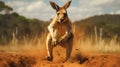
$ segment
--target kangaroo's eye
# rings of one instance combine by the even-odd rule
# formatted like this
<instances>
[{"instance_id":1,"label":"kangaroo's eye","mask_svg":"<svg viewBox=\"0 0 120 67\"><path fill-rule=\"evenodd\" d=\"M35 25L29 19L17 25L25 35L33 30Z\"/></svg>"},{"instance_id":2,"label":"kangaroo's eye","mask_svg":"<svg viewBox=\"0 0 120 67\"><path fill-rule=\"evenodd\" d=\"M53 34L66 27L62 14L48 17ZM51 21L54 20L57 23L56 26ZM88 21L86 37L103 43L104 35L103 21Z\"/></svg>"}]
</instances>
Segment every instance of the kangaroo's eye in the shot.
<instances>
[{"instance_id":1,"label":"kangaroo's eye","mask_svg":"<svg viewBox=\"0 0 120 67\"><path fill-rule=\"evenodd\" d=\"M60 13L57 13L58 16Z\"/></svg>"},{"instance_id":2,"label":"kangaroo's eye","mask_svg":"<svg viewBox=\"0 0 120 67\"><path fill-rule=\"evenodd\" d=\"M64 13L64 16L67 16L67 13Z\"/></svg>"}]
</instances>

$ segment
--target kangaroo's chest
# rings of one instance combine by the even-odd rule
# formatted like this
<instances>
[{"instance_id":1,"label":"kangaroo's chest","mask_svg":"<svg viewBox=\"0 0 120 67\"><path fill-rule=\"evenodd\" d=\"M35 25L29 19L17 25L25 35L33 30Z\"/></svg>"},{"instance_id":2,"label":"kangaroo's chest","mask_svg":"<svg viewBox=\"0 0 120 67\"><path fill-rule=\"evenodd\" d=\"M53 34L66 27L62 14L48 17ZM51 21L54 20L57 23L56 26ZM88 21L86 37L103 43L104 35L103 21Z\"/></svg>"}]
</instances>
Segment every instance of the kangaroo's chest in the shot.
<instances>
[{"instance_id":1,"label":"kangaroo's chest","mask_svg":"<svg viewBox=\"0 0 120 67\"><path fill-rule=\"evenodd\" d=\"M66 32L67 26L64 24L57 24L54 30L55 36L59 38L59 37L63 36Z\"/></svg>"}]
</instances>

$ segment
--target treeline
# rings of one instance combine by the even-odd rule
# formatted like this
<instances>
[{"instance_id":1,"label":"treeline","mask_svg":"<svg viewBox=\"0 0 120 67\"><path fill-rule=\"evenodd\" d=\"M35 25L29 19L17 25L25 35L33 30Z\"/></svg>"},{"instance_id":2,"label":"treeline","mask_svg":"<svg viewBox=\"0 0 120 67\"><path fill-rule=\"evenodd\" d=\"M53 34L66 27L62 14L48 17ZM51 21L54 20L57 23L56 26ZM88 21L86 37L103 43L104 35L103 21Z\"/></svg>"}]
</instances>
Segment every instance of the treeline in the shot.
<instances>
[{"instance_id":1,"label":"treeline","mask_svg":"<svg viewBox=\"0 0 120 67\"><path fill-rule=\"evenodd\" d=\"M4 4L4 2L0 1L0 11L4 10L5 9L10 10L14 10L12 8Z\"/></svg>"},{"instance_id":2,"label":"treeline","mask_svg":"<svg viewBox=\"0 0 120 67\"><path fill-rule=\"evenodd\" d=\"M40 36L43 31L45 31L46 27L48 24L47 22L38 20L39 19L28 19L23 16L21 16L18 14L14 12L12 12L12 8L6 5L2 2L0 0L0 43L4 44L5 43L11 41L11 40L14 34L18 39L22 39L24 37L31 37L36 35ZM3 13L4 10L5 10L7 11ZM11 12L13 13L8 13Z\"/></svg>"},{"instance_id":3,"label":"treeline","mask_svg":"<svg viewBox=\"0 0 120 67\"><path fill-rule=\"evenodd\" d=\"M97 35L95 34L96 32L98 36L99 35L100 37L100 35L104 38L111 38L115 36L118 37L116 38L120 40L120 15L113 15L105 14L107 15L102 15L90 17L86 19L78 21L75 22L75 24L78 30L79 29L81 31L85 32L85 35L89 36L93 35Z\"/></svg>"}]
</instances>

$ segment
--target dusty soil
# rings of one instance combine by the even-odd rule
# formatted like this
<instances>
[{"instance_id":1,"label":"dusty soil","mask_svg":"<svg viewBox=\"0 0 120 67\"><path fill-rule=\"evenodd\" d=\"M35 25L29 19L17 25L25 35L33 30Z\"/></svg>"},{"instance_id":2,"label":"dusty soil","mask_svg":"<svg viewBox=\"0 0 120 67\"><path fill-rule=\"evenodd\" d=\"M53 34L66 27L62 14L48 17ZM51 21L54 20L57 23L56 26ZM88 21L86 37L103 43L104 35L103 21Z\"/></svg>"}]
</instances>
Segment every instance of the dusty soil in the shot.
<instances>
[{"instance_id":1,"label":"dusty soil","mask_svg":"<svg viewBox=\"0 0 120 67\"><path fill-rule=\"evenodd\" d=\"M33 67L36 62L36 59L35 61L34 57L27 56L18 54L8 53L0 53L0 67Z\"/></svg>"},{"instance_id":2,"label":"dusty soil","mask_svg":"<svg viewBox=\"0 0 120 67\"><path fill-rule=\"evenodd\" d=\"M77 49L75 49L72 53L72 55L68 62L63 63L64 57L65 57L64 54L62 55L58 53L59 52L55 50L54 53L54 58L52 62L47 61L45 57L46 56L46 52L45 51L41 51L37 50L38 51L33 51L21 53L5 53L1 52L0 55L0 67L120 67L120 54L106 54L90 53L79 53L81 52Z\"/></svg>"}]
</instances>

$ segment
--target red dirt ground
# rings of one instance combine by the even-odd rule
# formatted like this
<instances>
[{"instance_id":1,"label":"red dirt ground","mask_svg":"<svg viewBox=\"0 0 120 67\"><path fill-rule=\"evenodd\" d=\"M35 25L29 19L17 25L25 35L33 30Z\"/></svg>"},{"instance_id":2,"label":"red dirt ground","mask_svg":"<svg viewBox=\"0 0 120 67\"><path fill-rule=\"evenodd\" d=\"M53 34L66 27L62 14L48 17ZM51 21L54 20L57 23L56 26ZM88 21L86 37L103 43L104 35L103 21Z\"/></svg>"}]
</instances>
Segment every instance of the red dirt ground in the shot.
<instances>
[{"instance_id":1,"label":"red dirt ground","mask_svg":"<svg viewBox=\"0 0 120 67\"><path fill-rule=\"evenodd\" d=\"M64 63L61 61L63 61L65 56L63 54L62 56L60 52L60 55L59 52L57 52L56 48L54 51L54 58L53 62L50 62L45 59L46 53L45 51L40 51L40 53L37 49L37 51L33 51L21 53L5 53L1 52L0 55L0 67L120 67L120 54L105 54L89 53L85 53L81 55L80 51L78 49L74 50L73 50L71 58L69 59L70 60Z\"/></svg>"}]
</instances>

